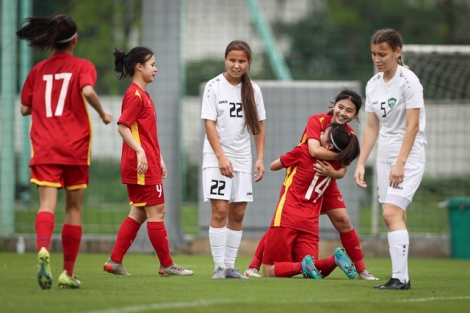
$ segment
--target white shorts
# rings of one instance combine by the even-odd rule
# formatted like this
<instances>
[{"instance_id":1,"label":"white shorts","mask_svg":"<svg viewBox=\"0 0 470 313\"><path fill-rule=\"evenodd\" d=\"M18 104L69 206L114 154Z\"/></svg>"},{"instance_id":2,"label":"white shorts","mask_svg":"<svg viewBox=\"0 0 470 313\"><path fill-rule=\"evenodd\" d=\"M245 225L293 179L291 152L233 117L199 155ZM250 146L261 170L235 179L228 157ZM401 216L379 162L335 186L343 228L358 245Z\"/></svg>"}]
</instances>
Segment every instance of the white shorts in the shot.
<instances>
[{"instance_id":1,"label":"white shorts","mask_svg":"<svg viewBox=\"0 0 470 313\"><path fill-rule=\"evenodd\" d=\"M420 184L424 174L425 164L424 162L408 161L405 164L405 173L403 182L401 183L395 188L390 187L389 175L394 163L388 162L377 162L378 192L378 199L380 203L391 203L401 207L404 211L412 200L414 195Z\"/></svg>"},{"instance_id":2,"label":"white shorts","mask_svg":"<svg viewBox=\"0 0 470 313\"><path fill-rule=\"evenodd\" d=\"M226 200L230 202L253 202L252 176L251 174L237 171L233 172L234 178L229 178L221 174L219 168L204 168L202 176L204 201L206 202L210 199L217 199Z\"/></svg>"}]
</instances>

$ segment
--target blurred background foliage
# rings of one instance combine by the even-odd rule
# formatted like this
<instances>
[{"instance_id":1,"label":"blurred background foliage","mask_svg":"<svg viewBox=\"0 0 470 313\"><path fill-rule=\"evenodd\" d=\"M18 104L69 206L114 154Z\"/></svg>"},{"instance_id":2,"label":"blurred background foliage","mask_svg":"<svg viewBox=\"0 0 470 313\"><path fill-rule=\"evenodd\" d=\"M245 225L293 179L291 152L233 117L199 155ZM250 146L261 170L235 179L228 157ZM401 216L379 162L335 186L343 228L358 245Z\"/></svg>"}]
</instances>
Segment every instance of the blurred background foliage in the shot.
<instances>
[{"instance_id":1,"label":"blurred background foliage","mask_svg":"<svg viewBox=\"0 0 470 313\"><path fill-rule=\"evenodd\" d=\"M304 18L292 23L287 23L280 21L270 21L277 40L284 39L290 44L284 55L294 80L359 80L365 85L373 69L368 51L370 35L376 30L382 28L393 28L399 31L407 43L420 44L436 44L459 45L470 44L468 33L470 10L469 1L459 0L380 0L376 1L362 0L314 0L316 10L308 13ZM125 50L139 43L140 37L142 0L77 0L73 1L53 0L33 1L33 14L39 16L49 16L63 12L68 13L79 22L80 45L77 46L76 55L91 60L97 67L99 78L96 88L99 94L116 94L125 89L127 82L117 81L113 69L112 49L116 46ZM219 58L186 62L186 95L194 96L198 95L200 82L205 82L223 71L223 61ZM251 73L254 79L275 79L266 57L258 71ZM34 51L34 63L45 58L47 54ZM104 22L96 27L96 19Z\"/></svg>"}]
</instances>

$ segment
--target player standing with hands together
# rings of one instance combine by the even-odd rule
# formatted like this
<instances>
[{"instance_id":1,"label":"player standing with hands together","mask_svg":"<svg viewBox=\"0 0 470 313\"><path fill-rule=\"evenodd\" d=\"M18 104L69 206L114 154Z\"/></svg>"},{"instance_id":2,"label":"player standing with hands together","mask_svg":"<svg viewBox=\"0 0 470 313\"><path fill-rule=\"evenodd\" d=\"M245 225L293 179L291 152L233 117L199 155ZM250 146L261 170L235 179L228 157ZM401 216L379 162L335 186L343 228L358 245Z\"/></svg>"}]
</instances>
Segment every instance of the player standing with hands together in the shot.
<instances>
[{"instance_id":1,"label":"player standing with hands together","mask_svg":"<svg viewBox=\"0 0 470 313\"><path fill-rule=\"evenodd\" d=\"M389 248L392 264L392 277L387 283L374 287L380 289L411 289L408 268L409 235L406 226L406 209L410 204L423 176L425 167L425 112L423 94L423 87L415 74L403 65L401 58L403 43L400 35L394 29L383 29L378 31L371 37L371 48L372 60L379 73L369 80L366 87L366 109L368 116L360 155L355 174L356 183L363 188L367 187L364 178L364 165L378 137L377 169L379 202L383 205L383 217L388 229L388 238Z\"/></svg>"},{"instance_id":2,"label":"player standing with hands together","mask_svg":"<svg viewBox=\"0 0 470 313\"><path fill-rule=\"evenodd\" d=\"M213 279L234 278L248 278L233 268L242 236L242 225L247 202L253 202L252 177L252 160L250 134L254 135L257 155L257 159L254 167L255 183L262 179L265 171L264 164L265 131L263 122L266 116L261 90L258 85L251 81L248 71L251 61L251 50L246 42L239 40L234 40L225 49L225 62L226 72L217 76L206 84L203 96L201 116L205 123L205 137L203 151L203 188L205 202L210 200L212 213L209 231L209 239L215 267Z\"/></svg>"},{"instance_id":3,"label":"player standing with hands together","mask_svg":"<svg viewBox=\"0 0 470 313\"><path fill-rule=\"evenodd\" d=\"M54 227L58 190L64 187L66 199L66 216L61 233L63 252L63 270L58 279L58 286L65 288L80 288L80 282L74 275L74 266L78 253L82 236L81 211L84 191L88 184L92 137L91 122L85 99L99 114L104 124L108 124L112 119L112 113L104 111L94 88L97 76L96 69L90 61L72 56L78 41L78 26L69 15L61 14L52 18L34 17L26 19L26 24L16 32L19 39L26 39L30 46L39 50L54 50L53 55L34 66L27 77L21 92L21 112L23 116L32 115L30 134L32 143L31 174L31 182L38 186L40 202L35 224L37 241L39 270L37 275L38 283L42 289L50 289L52 284L52 273L50 269L50 259L49 248Z\"/></svg>"}]
</instances>

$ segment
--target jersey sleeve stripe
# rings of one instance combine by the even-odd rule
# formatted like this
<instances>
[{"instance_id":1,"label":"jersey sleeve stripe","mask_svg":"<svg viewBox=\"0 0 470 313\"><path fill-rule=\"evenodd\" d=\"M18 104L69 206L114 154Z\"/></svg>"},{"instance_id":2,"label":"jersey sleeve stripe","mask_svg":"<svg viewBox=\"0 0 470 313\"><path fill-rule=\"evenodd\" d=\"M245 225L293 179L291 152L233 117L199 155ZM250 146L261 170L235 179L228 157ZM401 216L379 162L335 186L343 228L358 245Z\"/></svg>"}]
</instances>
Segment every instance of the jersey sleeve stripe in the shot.
<instances>
[{"instance_id":1,"label":"jersey sleeve stripe","mask_svg":"<svg viewBox=\"0 0 470 313\"><path fill-rule=\"evenodd\" d=\"M141 144L141 143L139 131L137 122L134 122L131 127L131 131L134 138L137 142L140 146ZM137 184L140 185L145 185L145 174L138 174L137 172ZM136 156L138 160L138 158L137 153L136 151ZM140 164L136 164L137 167Z\"/></svg>"}]
</instances>

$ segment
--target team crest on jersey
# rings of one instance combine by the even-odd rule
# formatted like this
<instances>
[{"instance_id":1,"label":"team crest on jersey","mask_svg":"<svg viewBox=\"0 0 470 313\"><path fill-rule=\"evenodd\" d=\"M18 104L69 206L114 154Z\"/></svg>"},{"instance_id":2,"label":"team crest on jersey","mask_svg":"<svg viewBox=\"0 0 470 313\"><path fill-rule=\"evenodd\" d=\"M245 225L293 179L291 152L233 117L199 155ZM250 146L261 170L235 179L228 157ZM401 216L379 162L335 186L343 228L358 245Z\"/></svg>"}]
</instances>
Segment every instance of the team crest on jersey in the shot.
<instances>
[{"instance_id":1,"label":"team crest on jersey","mask_svg":"<svg viewBox=\"0 0 470 313\"><path fill-rule=\"evenodd\" d=\"M388 99L388 105L391 109L395 106L396 102L396 99L395 98L392 98Z\"/></svg>"}]
</instances>

